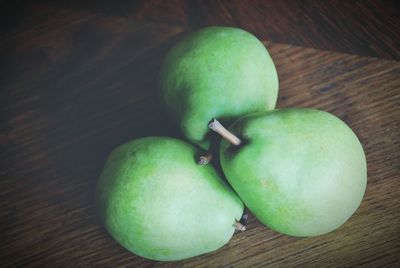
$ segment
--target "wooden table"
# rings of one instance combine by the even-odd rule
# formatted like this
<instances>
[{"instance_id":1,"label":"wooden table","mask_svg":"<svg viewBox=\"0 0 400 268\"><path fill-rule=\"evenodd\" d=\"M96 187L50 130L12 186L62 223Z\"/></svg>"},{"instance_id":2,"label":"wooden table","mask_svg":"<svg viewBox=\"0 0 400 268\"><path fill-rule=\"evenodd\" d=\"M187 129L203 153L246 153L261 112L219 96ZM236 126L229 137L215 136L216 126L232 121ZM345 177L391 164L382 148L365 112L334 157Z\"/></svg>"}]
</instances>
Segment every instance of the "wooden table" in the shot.
<instances>
[{"instance_id":1,"label":"wooden table","mask_svg":"<svg viewBox=\"0 0 400 268\"><path fill-rule=\"evenodd\" d=\"M400 267L400 10L395 1L176 1L135 1L129 2L105 1L38 1L34 3L2 2L2 26L0 46L0 102L1 116L0 143L1 147L0 226L1 230L0 267L130 267L153 266L299 267L351 267L357 265L372 267ZM97 179L108 154L115 146L134 138L151 135L181 136L171 124L156 99L154 80L166 51L188 32L207 25L228 25L244 28L263 40L275 61L280 79L279 107L312 107L330 111L344 120L354 129L364 146L368 162L368 186L362 205L346 224L334 232L315 238L294 238L276 233L263 226L252 215L247 231L236 235L226 246L216 252L180 262L166 263L149 261L129 253L110 238L98 222L92 200Z\"/></svg>"}]
</instances>

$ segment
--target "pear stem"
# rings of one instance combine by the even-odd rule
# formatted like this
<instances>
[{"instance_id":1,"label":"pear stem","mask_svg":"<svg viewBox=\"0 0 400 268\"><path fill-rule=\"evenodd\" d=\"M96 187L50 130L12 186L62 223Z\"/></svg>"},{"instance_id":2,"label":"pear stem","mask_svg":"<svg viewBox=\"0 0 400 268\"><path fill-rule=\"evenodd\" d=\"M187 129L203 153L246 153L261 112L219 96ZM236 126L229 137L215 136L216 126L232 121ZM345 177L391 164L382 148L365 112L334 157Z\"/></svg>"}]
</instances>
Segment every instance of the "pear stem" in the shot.
<instances>
[{"instance_id":1,"label":"pear stem","mask_svg":"<svg viewBox=\"0 0 400 268\"><path fill-rule=\"evenodd\" d=\"M240 222L235 220L234 224L232 225L234 226L236 230L240 231L244 231L246 230L246 226L241 223Z\"/></svg>"},{"instance_id":2,"label":"pear stem","mask_svg":"<svg viewBox=\"0 0 400 268\"><path fill-rule=\"evenodd\" d=\"M213 118L207 126L215 132L219 134L224 138L234 145L237 146L241 144L241 140L232 133L225 128L221 123L214 118Z\"/></svg>"},{"instance_id":3,"label":"pear stem","mask_svg":"<svg viewBox=\"0 0 400 268\"><path fill-rule=\"evenodd\" d=\"M212 160L213 156L214 155L210 152L207 152L206 155L203 155L199 157L198 164L201 165L206 165Z\"/></svg>"}]
</instances>

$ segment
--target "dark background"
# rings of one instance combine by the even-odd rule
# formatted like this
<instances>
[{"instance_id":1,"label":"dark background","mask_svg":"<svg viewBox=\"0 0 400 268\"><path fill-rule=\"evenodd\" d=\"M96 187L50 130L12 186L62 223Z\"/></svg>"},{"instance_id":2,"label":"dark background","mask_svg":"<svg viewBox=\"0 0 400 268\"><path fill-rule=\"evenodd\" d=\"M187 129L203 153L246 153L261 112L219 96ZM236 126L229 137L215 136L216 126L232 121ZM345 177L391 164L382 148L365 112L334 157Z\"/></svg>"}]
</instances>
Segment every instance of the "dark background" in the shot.
<instances>
[{"instance_id":1,"label":"dark background","mask_svg":"<svg viewBox=\"0 0 400 268\"><path fill-rule=\"evenodd\" d=\"M397 1L173 1L0 1L0 66L0 230L0 266L72 267L173 266L221 266L238 267L274 265L279 266L398 266L400 261L400 160L400 62L400 9ZM155 94L155 81L162 60L168 49L187 33L207 25L222 25L240 27L253 33L267 46L276 64L281 83L278 107L309 107L327 110L342 118L354 129L364 146L368 161L369 182L364 200L359 210L342 228L322 237L301 239L280 235L263 226L251 216L248 231L234 236L230 243L217 252L180 262L162 263L145 260L126 251L109 237L98 222L92 201L95 184L108 153L117 145L134 138L150 135L180 136L175 127L170 124Z\"/></svg>"}]
</instances>

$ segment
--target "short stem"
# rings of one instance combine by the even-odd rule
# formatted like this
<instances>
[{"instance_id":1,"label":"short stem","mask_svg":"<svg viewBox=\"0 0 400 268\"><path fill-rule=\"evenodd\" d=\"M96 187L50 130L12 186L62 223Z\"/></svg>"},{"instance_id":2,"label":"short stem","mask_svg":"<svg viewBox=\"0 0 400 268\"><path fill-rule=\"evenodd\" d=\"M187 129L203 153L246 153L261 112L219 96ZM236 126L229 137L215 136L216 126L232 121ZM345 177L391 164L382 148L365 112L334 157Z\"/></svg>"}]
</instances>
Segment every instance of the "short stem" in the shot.
<instances>
[{"instance_id":1,"label":"short stem","mask_svg":"<svg viewBox=\"0 0 400 268\"><path fill-rule=\"evenodd\" d=\"M236 230L240 231L244 231L246 230L246 226L241 223L240 222L235 220L234 224L232 225L234 226Z\"/></svg>"},{"instance_id":2,"label":"short stem","mask_svg":"<svg viewBox=\"0 0 400 268\"><path fill-rule=\"evenodd\" d=\"M237 146L241 144L241 140L232 133L229 131L219 122L214 118L213 118L208 125L208 127L219 134L224 138L230 142L232 144Z\"/></svg>"},{"instance_id":3,"label":"short stem","mask_svg":"<svg viewBox=\"0 0 400 268\"><path fill-rule=\"evenodd\" d=\"M206 155L203 155L199 157L198 164L201 165L205 165L209 163L212 159L213 158L213 154L211 152L207 152Z\"/></svg>"}]
</instances>

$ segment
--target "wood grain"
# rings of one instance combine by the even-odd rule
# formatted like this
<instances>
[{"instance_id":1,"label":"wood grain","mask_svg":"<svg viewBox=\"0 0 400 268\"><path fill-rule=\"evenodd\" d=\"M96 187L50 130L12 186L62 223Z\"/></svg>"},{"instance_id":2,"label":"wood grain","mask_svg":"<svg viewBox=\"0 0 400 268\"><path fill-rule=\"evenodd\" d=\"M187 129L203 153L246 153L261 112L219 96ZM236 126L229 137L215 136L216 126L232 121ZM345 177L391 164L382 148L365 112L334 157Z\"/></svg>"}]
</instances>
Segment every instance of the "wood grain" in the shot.
<instances>
[{"instance_id":1,"label":"wood grain","mask_svg":"<svg viewBox=\"0 0 400 268\"><path fill-rule=\"evenodd\" d=\"M189 266L223 265L236 266L262 266L270 264L294 266L300 265L349 266L363 263L384 265L400 261L399 254L400 206L399 147L400 63L396 62L309 49L286 45L267 43L277 66L281 82L280 107L310 107L322 109L332 112L346 121L355 131L364 145L367 156L369 178L367 192L361 207L348 223L335 232L321 237L300 239L280 235L264 227L252 217L248 231L235 236L230 243L218 252L174 264ZM92 113L85 113L88 101L98 95L93 93L80 103L71 104L70 110L60 107L60 114L55 114L51 124L44 128L34 114L14 118L2 137L14 143L14 147L4 151L11 160L4 175L11 174L2 181L2 210L2 218L7 221L1 225L4 232L2 250L9 264L27 265L56 264L104 265L112 263L119 266L162 264L144 260L128 253L111 240L96 222L91 202L91 197L96 179L107 153L113 146L130 138L150 134L154 123L161 120L153 109L135 112L135 105L152 106L153 92L147 91L142 100L135 103L122 99ZM103 97L110 100L116 95L115 90L102 90ZM24 140L24 131L35 133L33 141ZM95 117L106 118L99 124L89 123ZM82 118L67 116L75 110L79 111ZM19 170L13 168L12 161L22 161ZM15 144L29 148L27 152L17 150ZM21 121L29 125L17 130L15 124L22 125ZM153 133L169 134L161 128ZM133 89L121 89L120 94L127 93ZM77 132L84 132L78 138L72 139L77 136ZM61 142L60 136L69 141ZM150 118L144 122L140 117Z\"/></svg>"},{"instance_id":2,"label":"wood grain","mask_svg":"<svg viewBox=\"0 0 400 268\"><path fill-rule=\"evenodd\" d=\"M13 4L21 19L14 23L12 12L2 18L7 23L1 34L0 47L0 235L0 266L9 267L143 267L158 266L175 267L216 266L239 267L351 267L356 265L398 267L400 263L400 96L399 28L398 11L393 2L356 1L354 5L349 2L319 1L304 5L299 2L252 1L248 4L230 1L173 1L173 5L162 1L143 1L120 4L39 1L35 3ZM368 162L368 187L363 203L354 216L337 231L321 237L300 239L281 235L270 230L251 217L248 231L237 235L224 247L216 252L180 262L166 263L149 261L129 253L111 239L98 222L93 205L93 189L108 153L117 145L134 138L151 135L180 136L163 111L155 93L155 79L166 51L184 34L196 28L212 24L238 25L252 31L264 40L276 64L280 80L279 107L311 107L330 111L344 120L354 129L364 146Z\"/></svg>"},{"instance_id":3,"label":"wood grain","mask_svg":"<svg viewBox=\"0 0 400 268\"><path fill-rule=\"evenodd\" d=\"M3 43L12 46L33 40L52 31L57 31L60 36L72 27L82 25L89 21L96 21L103 29L126 34L125 29L118 28L114 23L128 21L134 25L143 24L168 25L172 27L178 27L188 32L201 27L212 25L226 25L244 28L256 34L259 38L280 43L287 43L301 46L390 59L400 59L400 39L399 28L400 6L396 0L344 0L321 0L317 1L301 0L251 0L247 1L231 0L215 1L211 0L201 1L173 0L109 1L105 0L89 1L70 0L42 1L3 1L0 10L1 31L0 36ZM48 43L53 44L57 39L46 38Z\"/></svg>"}]
</instances>

